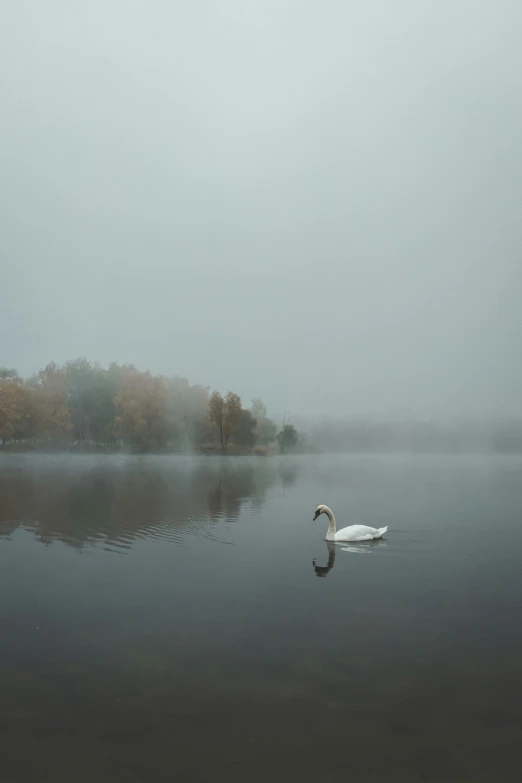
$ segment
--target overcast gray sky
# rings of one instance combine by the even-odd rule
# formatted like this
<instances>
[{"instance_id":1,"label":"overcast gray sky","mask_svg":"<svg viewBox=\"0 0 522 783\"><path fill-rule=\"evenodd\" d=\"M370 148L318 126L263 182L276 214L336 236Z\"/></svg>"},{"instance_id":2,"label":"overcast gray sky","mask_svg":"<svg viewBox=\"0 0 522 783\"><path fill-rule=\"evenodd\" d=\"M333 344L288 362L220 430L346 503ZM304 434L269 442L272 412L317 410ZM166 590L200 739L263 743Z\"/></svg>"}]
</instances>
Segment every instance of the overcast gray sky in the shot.
<instances>
[{"instance_id":1,"label":"overcast gray sky","mask_svg":"<svg viewBox=\"0 0 522 783\"><path fill-rule=\"evenodd\" d=\"M421 415L522 414L521 308L522 112L522 2L518 0L366 0L189 0L13 0L2 4L0 27L0 166L2 259L0 321L0 363L30 374L48 362L84 355L94 360L130 362L156 373L179 374L248 399L259 393L273 412L390 414L409 410Z\"/></svg>"}]
</instances>

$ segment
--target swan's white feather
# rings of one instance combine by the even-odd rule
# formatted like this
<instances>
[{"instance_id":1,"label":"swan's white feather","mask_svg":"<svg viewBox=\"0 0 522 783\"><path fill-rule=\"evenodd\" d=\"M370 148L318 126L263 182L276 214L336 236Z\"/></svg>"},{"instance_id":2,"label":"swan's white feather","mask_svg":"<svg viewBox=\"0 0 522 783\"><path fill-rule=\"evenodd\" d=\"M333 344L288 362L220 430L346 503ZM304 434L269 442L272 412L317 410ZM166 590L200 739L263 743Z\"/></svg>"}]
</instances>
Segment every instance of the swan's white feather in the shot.
<instances>
[{"instance_id":1,"label":"swan's white feather","mask_svg":"<svg viewBox=\"0 0 522 783\"><path fill-rule=\"evenodd\" d=\"M386 530L385 528L377 529L363 525L353 525L334 532L333 540L338 541L366 541L380 538Z\"/></svg>"}]
</instances>

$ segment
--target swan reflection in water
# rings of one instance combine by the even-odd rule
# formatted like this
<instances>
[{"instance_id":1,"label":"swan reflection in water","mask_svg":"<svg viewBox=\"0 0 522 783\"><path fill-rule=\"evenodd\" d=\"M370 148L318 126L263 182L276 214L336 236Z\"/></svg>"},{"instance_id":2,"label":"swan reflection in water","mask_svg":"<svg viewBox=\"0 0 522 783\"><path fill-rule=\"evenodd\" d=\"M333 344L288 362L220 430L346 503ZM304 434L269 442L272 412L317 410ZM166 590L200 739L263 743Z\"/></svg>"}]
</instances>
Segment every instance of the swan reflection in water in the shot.
<instances>
[{"instance_id":1,"label":"swan reflection in water","mask_svg":"<svg viewBox=\"0 0 522 783\"><path fill-rule=\"evenodd\" d=\"M334 567L336 555L336 545L332 542L327 542L328 561L326 566L318 566L315 559L313 560L313 564L316 576L321 577L326 577L333 567Z\"/></svg>"},{"instance_id":2,"label":"swan reflection in water","mask_svg":"<svg viewBox=\"0 0 522 783\"><path fill-rule=\"evenodd\" d=\"M384 540L373 540L375 541L357 544L353 544L341 546L331 541L326 541L328 556L328 560L325 566L317 565L316 560L312 560L316 576L326 578L331 570L334 568L337 550L359 554L371 554L375 549L388 546Z\"/></svg>"}]
</instances>

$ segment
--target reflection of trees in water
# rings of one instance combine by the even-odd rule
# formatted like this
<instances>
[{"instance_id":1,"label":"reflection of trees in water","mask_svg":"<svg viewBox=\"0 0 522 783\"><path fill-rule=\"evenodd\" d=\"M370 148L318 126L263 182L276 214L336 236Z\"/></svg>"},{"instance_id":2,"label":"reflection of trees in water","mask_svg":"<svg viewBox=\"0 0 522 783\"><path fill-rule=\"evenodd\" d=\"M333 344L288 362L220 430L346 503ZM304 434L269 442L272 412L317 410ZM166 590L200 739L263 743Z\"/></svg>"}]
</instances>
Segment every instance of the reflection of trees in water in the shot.
<instances>
[{"instance_id":1,"label":"reflection of trees in water","mask_svg":"<svg viewBox=\"0 0 522 783\"><path fill-rule=\"evenodd\" d=\"M130 546L136 537L175 537L199 529L202 535L212 536L212 528L218 520L237 518L244 503L249 502L257 509L262 506L268 489L282 476L280 467L267 460L222 458L137 458L106 460L77 457L51 460L34 458L26 461L17 468L0 470L0 535L8 535L19 526L33 531L38 540L44 543L59 540L76 547L99 540L121 547Z\"/></svg>"},{"instance_id":2,"label":"reflection of trees in water","mask_svg":"<svg viewBox=\"0 0 522 783\"><path fill-rule=\"evenodd\" d=\"M292 486L295 482L298 474L298 467L296 461L288 461L284 460L279 463L278 468L278 472L282 483L285 488Z\"/></svg>"},{"instance_id":3,"label":"reflection of trees in water","mask_svg":"<svg viewBox=\"0 0 522 783\"><path fill-rule=\"evenodd\" d=\"M213 475L211 476L210 487L207 493L207 500L208 512L211 518L216 519L224 516L234 518L238 515L243 502L255 494L257 489L253 469L248 467L237 469L223 462L218 472L217 478Z\"/></svg>"},{"instance_id":4,"label":"reflection of trees in water","mask_svg":"<svg viewBox=\"0 0 522 783\"><path fill-rule=\"evenodd\" d=\"M283 497L285 494L287 489L291 487L296 481L298 474L298 464L293 457L284 456L277 464L277 470L278 480L282 489Z\"/></svg>"}]
</instances>

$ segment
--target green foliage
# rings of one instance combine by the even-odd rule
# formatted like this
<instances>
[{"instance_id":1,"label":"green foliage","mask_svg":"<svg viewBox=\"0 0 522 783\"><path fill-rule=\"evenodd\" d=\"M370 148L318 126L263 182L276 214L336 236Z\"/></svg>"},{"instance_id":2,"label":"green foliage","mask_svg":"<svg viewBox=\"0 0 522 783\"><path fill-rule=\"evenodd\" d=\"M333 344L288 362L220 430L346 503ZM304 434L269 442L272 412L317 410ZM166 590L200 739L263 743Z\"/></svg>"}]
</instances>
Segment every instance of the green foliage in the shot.
<instances>
[{"instance_id":1,"label":"green foliage","mask_svg":"<svg viewBox=\"0 0 522 783\"><path fill-rule=\"evenodd\" d=\"M264 418L259 420L258 419L256 432L257 436L257 441L260 445L269 446L276 441L277 427L275 423L269 418Z\"/></svg>"},{"instance_id":2,"label":"green foliage","mask_svg":"<svg viewBox=\"0 0 522 783\"><path fill-rule=\"evenodd\" d=\"M283 426L281 430L277 435L277 440L281 453L286 453L293 450L297 447L299 440L299 434L293 425L288 424Z\"/></svg>"},{"instance_id":3,"label":"green foliage","mask_svg":"<svg viewBox=\"0 0 522 783\"><path fill-rule=\"evenodd\" d=\"M256 441L258 445L268 447L276 441L277 426L271 419L267 417L267 411L266 407L260 398L253 398L250 410L251 414L257 420L256 431Z\"/></svg>"},{"instance_id":4,"label":"green foliage","mask_svg":"<svg viewBox=\"0 0 522 783\"><path fill-rule=\"evenodd\" d=\"M74 441L84 442L107 443L114 439L113 424L116 415L115 404L115 399L118 393L121 370L117 365L111 365L108 371L82 357L73 361L67 362L65 366L69 397L69 404Z\"/></svg>"},{"instance_id":5,"label":"green foliage","mask_svg":"<svg viewBox=\"0 0 522 783\"><path fill-rule=\"evenodd\" d=\"M257 439L256 430L257 422L250 410L242 409L240 415L238 425L235 431L233 438L234 443L241 447L250 451L253 449L256 444Z\"/></svg>"}]
</instances>

